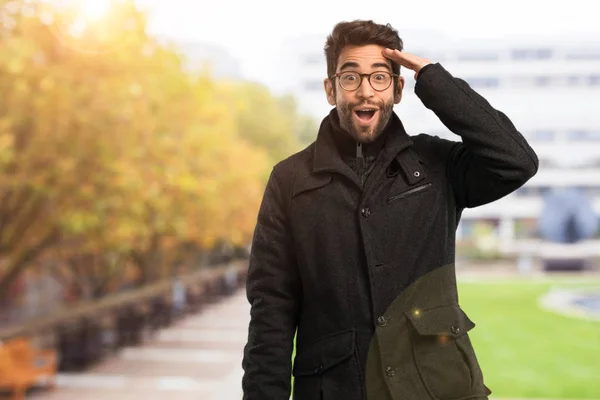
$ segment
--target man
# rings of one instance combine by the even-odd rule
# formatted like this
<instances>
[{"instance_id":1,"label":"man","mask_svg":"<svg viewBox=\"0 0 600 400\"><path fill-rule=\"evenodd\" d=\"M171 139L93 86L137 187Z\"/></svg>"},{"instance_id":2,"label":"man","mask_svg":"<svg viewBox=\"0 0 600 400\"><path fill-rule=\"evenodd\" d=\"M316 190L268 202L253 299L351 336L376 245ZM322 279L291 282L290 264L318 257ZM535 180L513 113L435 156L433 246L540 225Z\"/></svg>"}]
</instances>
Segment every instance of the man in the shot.
<instances>
[{"instance_id":1,"label":"man","mask_svg":"<svg viewBox=\"0 0 600 400\"><path fill-rule=\"evenodd\" d=\"M258 217L250 258L246 293L252 309L249 333L242 364L245 372L242 383L245 400L287 400L291 394L291 373L294 377L293 397L298 400L334 400L391 399L411 400L488 399L489 393L468 335L474 324L459 306L454 268L455 231L463 209L490 203L518 189L538 171L538 157L506 116L438 63L402 51L403 44L394 28L369 21L340 22L327 39L325 49L328 70L324 85L328 102L335 107L321 123L315 143L273 167ZM416 96L462 141L450 141L424 134L408 135L392 106L401 102L405 79L399 75L400 65L414 71ZM296 355L292 369L292 350L297 328Z\"/></svg>"}]
</instances>

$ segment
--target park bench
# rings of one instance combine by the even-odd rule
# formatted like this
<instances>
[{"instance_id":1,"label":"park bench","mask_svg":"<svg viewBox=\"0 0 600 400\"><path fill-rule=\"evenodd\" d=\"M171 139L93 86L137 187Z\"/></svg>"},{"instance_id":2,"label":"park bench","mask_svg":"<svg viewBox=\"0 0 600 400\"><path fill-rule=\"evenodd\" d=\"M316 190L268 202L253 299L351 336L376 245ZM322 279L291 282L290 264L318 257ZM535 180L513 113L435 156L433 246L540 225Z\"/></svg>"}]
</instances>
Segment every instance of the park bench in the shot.
<instances>
[{"instance_id":1,"label":"park bench","mask_svg":"<svg viewBox=\"0 0 600 400\"><path fill-rule=\"evenodd\" d=\"M52 350L38 350L32 345L30 340L22 338L18 338L7 341L5 344L0 344L0 389L4 390L8 390L13 393L12 400L21 400L25 398L25 392L30 388L45 380L49 387L54 387L54 379L57 369L57 359L56 352Z\"/></svg>"}]
</instances>

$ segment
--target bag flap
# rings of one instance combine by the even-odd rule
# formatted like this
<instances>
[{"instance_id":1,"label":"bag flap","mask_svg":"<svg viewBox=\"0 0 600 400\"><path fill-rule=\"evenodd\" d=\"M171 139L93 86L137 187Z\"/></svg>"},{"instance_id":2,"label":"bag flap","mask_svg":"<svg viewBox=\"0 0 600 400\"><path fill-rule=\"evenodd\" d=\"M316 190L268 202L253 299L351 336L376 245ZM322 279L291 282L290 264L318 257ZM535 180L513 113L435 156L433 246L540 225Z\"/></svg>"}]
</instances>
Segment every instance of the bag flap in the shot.
<instances>
[{"instance_id":1,"label":"bag flap","mask_svg":"<svg viewBox=\"0 0 600 400\"><path fill-rule=\"evenodd\" d=\"M435 307L423 310L416 310L412 312L407 312L406 315L416 330L421 335L443 335L453 337L458 337L466 333L476 326L468 317L465 312L461 309L459 305L455 304Z\"/></svg>"}]
</instances>

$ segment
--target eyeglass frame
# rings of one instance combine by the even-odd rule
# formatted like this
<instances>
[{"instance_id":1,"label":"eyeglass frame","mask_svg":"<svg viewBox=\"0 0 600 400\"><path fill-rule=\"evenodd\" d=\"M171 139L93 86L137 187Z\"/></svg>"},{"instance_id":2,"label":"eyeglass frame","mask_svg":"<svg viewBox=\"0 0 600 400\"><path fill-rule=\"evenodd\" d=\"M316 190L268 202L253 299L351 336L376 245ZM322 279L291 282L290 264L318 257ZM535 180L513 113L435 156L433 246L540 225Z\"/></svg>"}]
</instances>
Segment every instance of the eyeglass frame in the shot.
<instances>
[{"instance_id":1,"label":"eyeglass frame","mask_svg":"<svg viewBox=\"0 0 600 400\"><path fill-rule=\"evenodd\" d=\"M354 89L346 89L340 82L340 86L344 91L352 92L358 90L361 86L364 80L364 77L367 77L368 82L372 89L378 92L382 92L386 90L391 86L395 79L396 79L401 75L386 71L376 71L369 73L359 73L355 71L345 71L341 72L338 72L328 78L332 81L334 78L338 78L343 74L351 73L359 75L360 79L359 85ZM385 73L390 75L392 79L389 85L384 89L375 89L372 84L370 80L372 75L377 73Z\"/></svg>"}]
</instances>

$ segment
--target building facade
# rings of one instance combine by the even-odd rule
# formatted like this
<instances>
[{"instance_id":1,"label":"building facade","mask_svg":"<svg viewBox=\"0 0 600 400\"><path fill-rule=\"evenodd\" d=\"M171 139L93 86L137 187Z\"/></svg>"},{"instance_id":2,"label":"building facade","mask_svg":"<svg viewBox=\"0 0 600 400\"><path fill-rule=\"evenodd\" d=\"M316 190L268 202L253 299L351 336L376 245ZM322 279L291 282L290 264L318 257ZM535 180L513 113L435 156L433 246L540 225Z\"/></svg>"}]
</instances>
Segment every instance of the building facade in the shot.
<instances>
[{"instance_id":1,"label":"building facade","mask_svg":"<svg viewBox=\"0 0 600 400\"><path fill-rule=\"evenodd\" d=\"M191 70L196 71L207 69L212 77L216 79L232 79L237 80L243 78L240 61L234 57L223 47L210 43L195 41L187 41L179 40L174 43L179 53L183 55L185 62L185 67Z\"/></svg>"}]
</instances>

